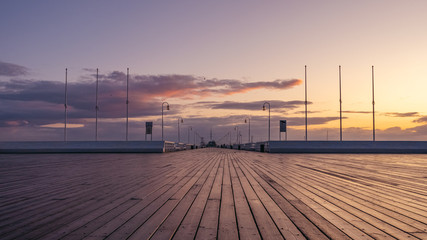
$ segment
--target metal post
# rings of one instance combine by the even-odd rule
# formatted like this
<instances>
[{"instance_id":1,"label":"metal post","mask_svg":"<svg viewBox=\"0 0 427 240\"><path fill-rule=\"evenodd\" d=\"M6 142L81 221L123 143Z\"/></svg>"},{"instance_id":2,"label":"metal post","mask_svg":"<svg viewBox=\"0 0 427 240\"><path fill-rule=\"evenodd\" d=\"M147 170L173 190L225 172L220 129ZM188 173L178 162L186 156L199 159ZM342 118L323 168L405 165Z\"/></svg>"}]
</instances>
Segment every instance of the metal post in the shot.
<instances>
[{"instance_id":1,"label":"metal post","mask_svg":"<svg viewBox=\"0 0 427 240\"><path fill-rule=\"evenodd\" d=\"M250 144L251 142L250 135L251 137L250 130L250 126L251 128L250 123L250 117L249 119L249 134L248 132L249 135L248 137L249 139Z\"/></svg>"},{"instance_id":2,"label":"metal post","mask_svg":"<svg viewBox=\"0 0 427 240\"><path fill-rule=\"evenodd\" d=\"M374 95L375 97L374 92L375 94L374 89L374 66L372 66L372 99L373 115L373 141L375 141L375 100Z\"/></svg>"},{"instance_id":3,"label":"metal post","mask_svg":"<svg viewBox=\"0 0 427 240\"><path fill-rule=\"evenodd\" d=\"M271 128L270 129L271 122L270 113L271 109L269 104L269 119L268 128L269 128L268 132L269 130L268 135L268 139L270 142L270 138Z\"/></svg>"},{"instance_id":4,"label":"metal post","mask_svg":"<svg viewBox=\"0 0 427 240\"><path fill-rule=\"evenodd\" d=\"M237 125L234 129L236 132L236 144L238 144L239 138L238 133L239 135L238 127Z\"/></svg>"},{"instance_id":5,"label":"metal post","mask_svg":"<svg viewBox=\"0 0 427 240\"><path fill-rule=\"evenodd\" d=\"M164 139L164 133L163 129L164 125L163 116L163 103L162 105L162 142Z\"/></svg>"},{"instance_id":6,"label":"metal post","mask_svg":"<svg viewBox=\"0 0 427 240\"><path fill-rule=\"evenodd\" d=\"M96 113L96 124L95 129L96 127L95 132L95 140L98 141L98 108L99 110L98 103L98 67L96 70L96 107L95 105Z\"/></svg>"},{"instance_id":7,"label":"metal post","mask_svg":"<svg viewBox=\"0 0 427 240\"><path fill-rule=\"evenodd\" d=\"M164 121L163 119L164 111L163 109L165 103L167 106L167 110L169 110L169 104L166 102L162 102L162 141L164 141Z\"/></svg>"},{"instance_id":8,"label":"metal post","mask_svg":"<svg viewBox=\"0 0 427 240\"><path fill-rule=\"evenodd\" d=\"M250 117L246 117L245 119L245 123L249 122L247 123L249 124L248 127L248 143L252 142L251 141L250 136L251 138L250 133Z\"/></svg>"},{"instance_id":9,"label":"metal post","mask_svg":"<svg viewBox=\"0 0 427 240\"><path fill-rule=\"evenodd\" d=\"M188 127L188 138L187 141L189 145L190 143L190 129L192 132L192 127L190 127L192 126Z\"/></svg>"},{"instance_id":10,"label":"metal post","mask_svg":"<svg viewBox=\"0 0 427 240\"><path fill-rule=\"evenodd\" d=\"M67 79L67 75L68 71L66 67L65 76L65 91L64 108L64 141L67 141L67 84L68 86Z\"/></svg>"},{"instance_id":11,"label":"metal post","mask_svg":"<svg viewBox=\"0 0 427 240\"><path fill-rule=\"evenodd\" d=\"M340 110L340 141L342 141L342 103L341 86L341 64L339 67L339 94Z\"/></svg>"},{"instance_id":12,"label":"metal post","mask_svg":"<svg viewBox=\"0 0 427 240\"><path fill-rule=\"evenodd\" d=\"M307 116L308 113L307 108L307 103L308 105L307 98L307 67L305 64L305 141L308 141L307 130L308 121Z\"/></svg>"},{"instance_id":13,"label":"metal post","mask_svg":"<svg viewBox=\"0 0 427 240\"><path fill-rule=\"evenodd\" d=\"M128 141L128 126L129 120L128 122L129 114L129 68L127 68L127 87L126 104L126 141Z\"/></svg>"},{"instance_id":14,"label":"metal post","mask_svg":"<svg viewBox=\"0 0 427 240\"><path fill-rule=\"evenodd\" d=\"M265 106L267 103L269 107L269 111L268 126L268 141L270 141L270 113L271 107L269 102L265 102L263 105L263 110L265 110Z\"/></svg>"},{"instance_id":15,"label":"metal post","mask_svg":"<svg viewBox=\"0 0 427 240\"><path fill-rule=\"evenodd\" d=\"M180 119L182 124L183 122L183 121L182 117L178 117L178 144L180 141Z\"/></svg>"}]
</instances>

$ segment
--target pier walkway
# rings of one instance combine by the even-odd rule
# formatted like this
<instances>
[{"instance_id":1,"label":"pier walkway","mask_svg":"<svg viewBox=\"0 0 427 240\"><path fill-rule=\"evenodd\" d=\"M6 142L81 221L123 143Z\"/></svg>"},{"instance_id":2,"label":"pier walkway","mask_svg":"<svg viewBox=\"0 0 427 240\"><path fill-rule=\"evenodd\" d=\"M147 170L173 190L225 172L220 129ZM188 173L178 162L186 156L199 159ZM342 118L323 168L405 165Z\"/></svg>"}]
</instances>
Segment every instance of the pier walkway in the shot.
<instances>
[{"instance_id":1,"label":"pier walkway","mask_svg":"<svg viewBox=\"0 0 427 240\"><path fill-rule=\"evenodd\" d=\"M222 149L202 149L189 151L156 154L0 154L0 239L223 239L427 239L427 155L345 154L273 154Z\"/></svg>"}]
</instances>

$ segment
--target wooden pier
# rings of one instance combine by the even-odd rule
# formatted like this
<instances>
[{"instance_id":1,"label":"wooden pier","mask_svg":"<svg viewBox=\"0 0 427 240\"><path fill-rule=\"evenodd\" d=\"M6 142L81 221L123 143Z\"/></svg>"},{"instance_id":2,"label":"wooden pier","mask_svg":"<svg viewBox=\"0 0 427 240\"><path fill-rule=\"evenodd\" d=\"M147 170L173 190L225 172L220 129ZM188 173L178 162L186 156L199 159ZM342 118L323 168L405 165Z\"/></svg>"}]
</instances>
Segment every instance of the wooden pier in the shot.
<instances>
[{"instance_id":1,"label":"wooden pier","mask_svg":"<svg viewBox=\"0 0 427 240\"><path fill-rule=\"evenodd\" d=\"M427 239L427 155L355 154L273 154L221 149L202 149L189 151L158 154L0 154L0 239L212 239L421 239Z\"/></svg>"}]
</instances>

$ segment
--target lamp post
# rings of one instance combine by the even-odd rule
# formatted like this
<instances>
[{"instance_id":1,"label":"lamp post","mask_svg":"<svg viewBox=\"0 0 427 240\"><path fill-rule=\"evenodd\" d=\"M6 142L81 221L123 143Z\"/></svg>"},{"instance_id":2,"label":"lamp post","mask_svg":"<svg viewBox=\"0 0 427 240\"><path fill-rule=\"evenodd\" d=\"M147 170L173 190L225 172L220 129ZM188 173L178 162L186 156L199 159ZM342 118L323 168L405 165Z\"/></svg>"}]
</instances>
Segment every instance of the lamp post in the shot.
<instances>
[{"instance_id":1,"label":"lamp post","mask_svg":"<svg viewBox=\"0 0 427 240\"><path fill-rule=\"evenodd\" d=\"M245 123L249 122L248 123L249 125L248 128L248 143L251 143L250 126L250 117L246 117L245 119Z\"/></svg>"},{"instance_id":2,"label":"lamp post","mask_svg":"<svg viewBox=\"0 0 427 240\"><path fill-rule=\"evenodd\" d=\"M265 105L268 104L269 112L268 127L268 141L270 141L270 111L271 107L269 102L265 102L263 105L263 111L265 111Z\"/></svg>"},{"instance_id":3,"label":"lamp post","mask_svg":"<svg viewBox=\"0 0 427 240\"><path fill-rule=\"evenodd\" d=\"M180 122L183 123L183 118L182 117L178 117L178 144L180 141Z\"/></svg>"},{"instance_id":4,"label":"lamp post","mask_svg":"<svg viewBox=\"0 0 427 240\"><path fill-rule=\"evenodd\" d=\"M192 131L192 127L190 125L188 128L188 138L187 141L189 145L190 143L190 131Z\"/></svg>"},{"instance_id":5,"label":"lamp post","mask_svg":"<svg viewBox=\"0 0 427 240\"><path fill-rule=\"evenodd\" d=\"M164 139L164 122L163 118L164 106L166 103L167 108L165 109L170 110L169 104L167 102L163 102L162 105L162 142Z\"/></svg>"},{"instance_id":6,"label":"lamp post","mask_svg":"<svg viewBox=\"0 0 427 240\"><path fill-rule=\"evenodd\" d=\"M239 133L238 126L235 126L234 129L236 132L236 144L238 144L239 140Z\"/></svg>"}]
</instances>

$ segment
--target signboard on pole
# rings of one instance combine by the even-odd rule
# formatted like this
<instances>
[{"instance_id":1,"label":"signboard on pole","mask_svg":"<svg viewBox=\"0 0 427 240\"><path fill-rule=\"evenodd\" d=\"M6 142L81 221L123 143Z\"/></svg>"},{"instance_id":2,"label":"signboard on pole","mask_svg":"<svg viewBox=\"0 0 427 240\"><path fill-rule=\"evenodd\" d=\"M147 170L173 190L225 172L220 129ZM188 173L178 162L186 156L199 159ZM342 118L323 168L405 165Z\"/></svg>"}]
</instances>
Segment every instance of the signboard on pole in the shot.
<instances>
[{"instance_id":1,"label":"signboard on pole","mask_svg":"<svg viewBox=\"0 0 427 240\"><path fill-rule=\"evenodd\" d=\"M280 132L286 132L286 120L280 120Z\"/></svg>"},{"instance_id":2,"label":"signboard on pole","mask_svg":"<svg viewBox=\"0 0 427 240\"><path fill-rule=\"evenodd\" d=\"M146 122L146 134L152 134L152 132L153 122Z\"/></svg>"}]
</instances>

